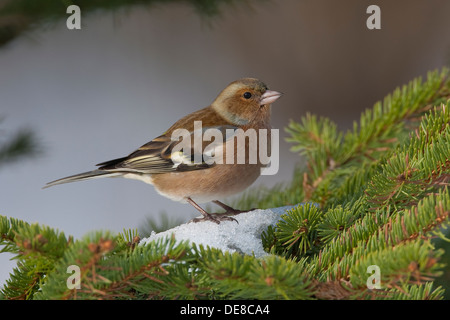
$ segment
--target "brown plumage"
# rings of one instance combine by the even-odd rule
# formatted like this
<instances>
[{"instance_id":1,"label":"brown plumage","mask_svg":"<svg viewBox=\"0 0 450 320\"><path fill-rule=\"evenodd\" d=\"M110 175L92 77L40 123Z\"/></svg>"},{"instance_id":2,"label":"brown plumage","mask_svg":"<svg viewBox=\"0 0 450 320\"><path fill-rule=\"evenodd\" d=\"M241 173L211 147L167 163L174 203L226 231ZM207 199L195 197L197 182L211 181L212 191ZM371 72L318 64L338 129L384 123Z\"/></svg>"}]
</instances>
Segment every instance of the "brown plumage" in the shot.
<instances>
[{"instance_id":1,"label":"brown plumage","mask_svg":"<svg viewBox=\"0 0 450 320\"><path fill-rule=\"evenodd\" d=\"M245 78L230 83L217 97L210 106L187 115L175 123L162 135L145 144L127 156L97 164L99 169L64 178L48 183L45 187L71 182L103 177L121 176L126 178L137 179L152 184L159 193L173 200L190 203L200 211L204 218L194 220L211 220L218 223L222 220L235 220L227 215L243 212L229 207L218 200L242 191L252 184L259 176L263 165L259 161L255 163L249 163L249 153L255 146L251 145L248 139L245 143L245 150L238 150L238 143L230 144L232 139L226 136L227 129L242 129L244 133L249 129L266 129L270 130L270 105L282 95L278 92L269 90L263 82L252 78ZM192 140L196 133L195 121L201 121L202 133L211 128L216 129L223 133L223 141L214 141L218 147L214 149L214 154L223 159L223 163L194 162L194 157L199 150L190 149L190 154L184 150L180 152L174 152L181 139L174 139L173 135L181 129L187 130ZM227 212L221 215L208 213L197 204L211 201L224 208ZM227 150L230 151L233 146L235 158L238 153L245 151L245 163L239 165L236 161L232 164L226 161ZM201 152L204 152L210 141L202 141Z\"/></svg>"}]
</instances>

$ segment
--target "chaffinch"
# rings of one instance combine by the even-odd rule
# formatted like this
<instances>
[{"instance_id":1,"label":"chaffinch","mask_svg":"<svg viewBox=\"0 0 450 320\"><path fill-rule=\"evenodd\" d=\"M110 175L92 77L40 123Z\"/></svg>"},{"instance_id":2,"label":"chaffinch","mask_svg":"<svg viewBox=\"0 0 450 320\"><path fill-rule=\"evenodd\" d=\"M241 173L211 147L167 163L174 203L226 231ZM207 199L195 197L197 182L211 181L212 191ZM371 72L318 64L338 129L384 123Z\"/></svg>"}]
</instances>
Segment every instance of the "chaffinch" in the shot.
<instances>
[{"instance_id":1,"label":"chaffinch","mask_svg":"<svg viewBox=\"0 0 450 320\"><path fill-rule=\"evenodd\" d=\"M191 220L195 222L207 220L219 223L223 220L236 220L229 216L243 212L230 207L218 200L243 191L253 183L261 174L261 170L267 163L252 159L252 153L261 148L261 144L250 139L246 133L253 130L256 134L259 142L265 134L264 140L270 144L270 114L271 104L283 94L271 90L260 80L252 78L243 78L229 84L209 106L185 116L170 127L165 133L145 144L128 156L100 163L96 170L74 175L47 183L44 188L65 183L103 177L122 177L140 180L153 185L158 193L175 201L186 202L194 206L204 217ZM225 209L225 213L220 214L207 212L197 204L211 201ZM198 134L204 135L213 132L214 142L205 141L204 136L200 143L200 150L195 140ZM242 138L246 141L240 144L234 142ZM266 152L271 150L269 145Z\"/></svg>"}]
</instances>

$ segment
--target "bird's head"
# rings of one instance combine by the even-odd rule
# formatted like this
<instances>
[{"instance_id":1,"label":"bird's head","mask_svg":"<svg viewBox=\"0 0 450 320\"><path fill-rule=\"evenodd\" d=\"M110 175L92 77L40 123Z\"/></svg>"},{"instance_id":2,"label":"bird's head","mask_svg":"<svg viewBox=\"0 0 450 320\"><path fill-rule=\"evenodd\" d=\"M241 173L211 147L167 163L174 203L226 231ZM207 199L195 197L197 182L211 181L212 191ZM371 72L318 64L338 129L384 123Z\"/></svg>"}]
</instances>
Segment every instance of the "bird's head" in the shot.
<instances>
[{"instance_id":1,"label":"bird's head","mask_svg":"<svg viewBox=\"0 0 450 320\"><path fill-rule=\"evenodd\" d=\"M229 84L218 96L211 105L213 109L232 124L240 126L262 121L267 122L270 120L270 105L282 95L280 92L269 90L267 86L260 80L252 78L243 78Z\"/></svg>"}]
</instances>

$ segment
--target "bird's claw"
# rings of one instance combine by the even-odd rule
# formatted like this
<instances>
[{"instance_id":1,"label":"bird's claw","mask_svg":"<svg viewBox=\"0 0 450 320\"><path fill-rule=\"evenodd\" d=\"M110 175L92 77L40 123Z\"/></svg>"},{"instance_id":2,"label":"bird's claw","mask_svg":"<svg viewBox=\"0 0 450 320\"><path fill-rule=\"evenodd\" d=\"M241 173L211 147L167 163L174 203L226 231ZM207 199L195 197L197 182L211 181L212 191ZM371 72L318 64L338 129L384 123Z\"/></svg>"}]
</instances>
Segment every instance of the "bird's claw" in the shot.
<instances>
[{"instance_id":1,"label":"bird's claw","mask_svg":"<svg viewBox=\"0 0 450 320\"><path fill-rule=\"evenodd\" d=\"M190 222L196 223L198 222L209 221L213 222L217 224L220 224L221 221L234 221L237 223L239 222L234 218L230 217L225 214L206 214L208 215L203 215L203 217L197 218L192 219Z\"/></svg>"},{"instance_id":2,"label":"bird's claw","mask_svg":"<svg viewBox=\"0 0 450 320\"><path fill-rule=\"evenodd\" d=\"M258 209L254 208L247 210L240 210L229 208L231 209L229 209L224 213L222 214L229 215L237 215L243 213L249 212L252 211L256 210Z\"/></svg>"}]
</instances>

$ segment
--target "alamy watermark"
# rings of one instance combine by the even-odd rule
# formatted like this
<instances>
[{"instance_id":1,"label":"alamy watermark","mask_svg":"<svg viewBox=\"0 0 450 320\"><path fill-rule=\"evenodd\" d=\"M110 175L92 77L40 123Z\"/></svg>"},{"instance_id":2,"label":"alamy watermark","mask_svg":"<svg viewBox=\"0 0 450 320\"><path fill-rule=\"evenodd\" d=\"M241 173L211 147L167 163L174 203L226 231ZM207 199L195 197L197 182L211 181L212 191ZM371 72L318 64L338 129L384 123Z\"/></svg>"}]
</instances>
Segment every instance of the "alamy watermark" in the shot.
<instances>
[{"instance_id":1,"label":"alamy watermark","mask_svg":"<svg viewBox=\"0 0 450 320\"><path fill-rule=\"evenodd\" d=\"M379 266L375 265L370 265L369 267L368 265L366 272L370 274L371 274L368 278L366 282L366 285L369 290L377 289L381 289L382 288L381 283L381 271Z\"/></svg>"},{"instance_id":2,"label":"alamy watermark","mask_svg":"<svg viewBox=\"0 0 450 320\"><path fill-rule=\"evenodd\" d=\"M69 30L80 29L81 29L81 10L79 6L75 5L71 5L67 7L66 12L68 14L72 14L67 18L66 22L66 25Z\"/></svg>"},{"instance_id":3,"label":"alamy watermark","mask_svg":"<svg viewBox=\"0 0 450 320\"><path fill-rule=\"evenodd\" d=\"M366 25L369 30L380 29L381 29L381 10L379 6L375 5L369 5L371 6L367 7L366 12L368 14L372 14L367 18L366 22Z\"/></svg>"},{"instance_id":4,"label":"alamy watermark","mask_svg":"<svg viewBox=\"0 0 450 320\"><path fill-rule=\"evenodd\" d=\"M366 19L366 27L370 30L377 30L381 29L381 8L377 5L369 5L366 10L366 13L371 15ZM67 7L66 13L71 15L66 19L66 25L69 30L77 30L81 29L81 10L79 6L75 5L71 5Z\"/></svg>"},{"instance_id":5,"label":"alamy watermark","mask_svg":"<svg viewBox=\"0 0 450 320\"><path fill-rule=\"evenodd\" d=\"M261 175L274 175L278 172L279 166L279 129L255 129L251 128L244 130L240 128L224 128L218 127L202 128L202 121L194 121L194 130L190 131L186 129L178 129L174 130L171 136L171 141L179 141L171 151L171 158L176 168L179 164L196 165L204 163L208 165L221 164L244 164L261 165Z\"/></svg>"},{"instance_id":6,"label":"alamy watermark","mask_svg":"<svg viewBox=\"0 0 450 320\"><path fill-rule=\"evenodd\" d=\"M80 289L81 287L81 271L79 266L77 265L71 265L67 268L66 272L72 274L67 278L66 282L67 288L71 290L76 289Z\"/></svg>"}]
</instances>

